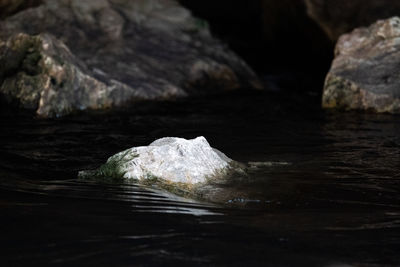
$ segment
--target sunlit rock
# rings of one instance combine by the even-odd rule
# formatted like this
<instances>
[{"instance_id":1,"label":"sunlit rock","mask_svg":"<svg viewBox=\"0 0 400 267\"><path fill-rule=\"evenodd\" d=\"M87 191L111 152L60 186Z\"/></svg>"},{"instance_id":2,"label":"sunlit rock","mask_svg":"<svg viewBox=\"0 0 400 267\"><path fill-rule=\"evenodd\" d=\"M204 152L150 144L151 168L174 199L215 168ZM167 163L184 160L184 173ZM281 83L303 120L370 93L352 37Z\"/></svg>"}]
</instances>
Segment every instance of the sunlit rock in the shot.
<instances>
[{"instance_id":1,"label":"sunlit rock","mask_svg":"<svg viewBox=\"0 0 400 267\"><path fill-rule=\"evenodd\" d=\"M198 137L194 139L188 140L181 138L167 137L156 140L148 146L135 147L121 152L109 158L105 164L95 171L84 171L79 173L79 177L94 177L135 179L141 181L149 180L152 181L158 179L168 183L175 183L189 185L196 185L205 183L214 179L221 179L226 176L236 163L219 151L211 147L204 137Z\"/></svg>"},{"instance_id":2,"label":"sunlit rock","mask_svg":"<svg viewBox=\"0 0 400 267\"><path fill-rule=\"evenodd\" d=\"M236 89L242 87L260 87L260 83L256 75L247 65L224 44L212 36L206 22L192 16L190 11L181 6L177 1L169 0L98 0L48 0L38 7L26 9L0 21L0 95L5 95L6 100L34 110L41 116L48 117L64 115L78 110L91 109L101 109L126 105L142 100L165 100L211 92ZM19 64L29 60L29 70L25 68L26 64ZM27 47L19 42L36 44Z\"/></svg>"},{"instance_id":3,"label":"sunlit rock","mask_svg":"<svg viewBox=\"0 0 400 267\"><path fill-rule=\"evenodd\" d=\"M203 136L189 140L173 137L167 137L159 139L146 146L134 147L111 156L106 163L95 170L79 171L78 178L86 180L102 181L108 183L126 183L131 182L137 185L159 190L167 191L176 195L198 200L217 203L238 204L236 200L242 200L241 204L251 202L253 197L259 193L258 188L253 184L264 183L268 178L265 173L278 168L285 168L291 164L287 162L254 162L242 163L233 160L211 146Z\"/></svg>"},{"instance_id":4,"label":"sunlit rock","mask_svg":"<svg viewBox=\"0 0 400 267\"><path fill-rule=\"evenodd\" d=\"M379 21L368 28L359 28L348 34L341 36L337 44L335 53L336 55L326 79L323 95L323 107L330 108L371 110L377 112L400 113L400 71L399 67L400 57L400 17L394 17L390 19Z\"/></svg>"}]
</instances>

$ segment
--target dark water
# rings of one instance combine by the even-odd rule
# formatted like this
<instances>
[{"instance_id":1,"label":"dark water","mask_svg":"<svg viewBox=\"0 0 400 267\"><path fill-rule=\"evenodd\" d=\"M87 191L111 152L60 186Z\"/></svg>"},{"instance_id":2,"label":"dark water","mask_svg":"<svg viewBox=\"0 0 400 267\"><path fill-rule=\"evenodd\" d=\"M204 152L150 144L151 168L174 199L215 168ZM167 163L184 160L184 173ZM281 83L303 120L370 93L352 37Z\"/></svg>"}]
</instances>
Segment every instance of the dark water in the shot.
<instances>
[{"instance_id":1,"label":"dark water","mask_svg":"<svg viewBox=\"0 0 400 267\"><path fill-rule=\"evenodd\" d=\"M227 266L400 266L400 116L351 113L333 113L320 110L318 96L303 97L251 92L230 94L175 103L139 104L132 108L111 113L82 114L61 119L47 120L36 119L28 114L2 111L0 118L0 266L53 264L69 266L89 265L114 266L220 265ZM254 171L248 180L241 183L236 194L226 205L205 203L181 198L153 188L144 188L132 183L110 183L76 180L78 170L96 168L112 154L132 146L145 145L160 137L173 136L191 138L204 135L212 145L238 161L268 161L289 163Z\"/></svg>"}]
</instances>

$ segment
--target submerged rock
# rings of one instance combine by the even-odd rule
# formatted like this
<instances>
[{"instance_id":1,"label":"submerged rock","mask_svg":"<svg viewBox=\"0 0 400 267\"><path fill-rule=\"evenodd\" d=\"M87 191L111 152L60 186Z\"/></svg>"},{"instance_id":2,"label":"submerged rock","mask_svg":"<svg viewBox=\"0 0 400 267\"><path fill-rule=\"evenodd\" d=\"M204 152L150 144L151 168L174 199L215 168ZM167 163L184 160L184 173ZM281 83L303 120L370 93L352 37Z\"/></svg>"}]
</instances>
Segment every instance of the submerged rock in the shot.
<instances>
[{"instance_id":1,"label":"submerged rock","mask_svg":"<svg viewBox=\"0 0 400 267\"><path fill-rule=\"evenodd\" d=\"M189 187L196 185L203 184L214 179L221 179L225 177L233 167L235 162L219 151L211 147L204 137L198 137L192 140L188 140L181 138L167 137L156 140L148 146L143 146L131 148L121 152L109 158L106 163L97 170L93 171L84 171L79 173L79 177L94 177L135 179L141 181L148 181L160 180L166 183L174 183L183 184Z\"/></svg>"},{"instance_id":2,"label":"submerged rock","mask_svg":"<svg viewBox=\"0 0 400 267\"><path fill-rule=\"evenodd\" d=\"M100 109L123 105L139 100L162 100L243 87L261 87L258 78L246 64L222 43L211 36L207 23L192 16L190 12L173 0L103 0L99 1L83 0L48 0L38 7L27 9L0 21L0 94L6 95L6 100L19 103L22 107L33 109L43 117L57 116L84 109Z\"/></svg>"},{"instance_id":3,"label":"submerged rock","mask_svg":"<svg viewBox=\"0 0 400 267\"><path fill-rule=\"evenodd\" d=\"M291 164L287 162L256 162L240 163L229 158L217 149L211 147L204 137L199 137L189 140L173 137L167 137L156 140L147 146L134 147L111 156L106 163L95 170L80 171L77 176L82 179L110 182L133 182L144 186L168 191L176 195L209 202L240 205L256 201L260 197L257 185L266 181L265 173L278 168L284 168Z\"/></svg>"},{"instance_id":4,"label":"submerged rock","mask_svg":"<svg viewBox=\"0 0 400 267\"><path fill-rule=\"evenodd\" d=\"M341 36L337 44L335 53L336 55L326 79L323 95L323 107L328 108L356 109L371 110L378 112L400 113L400 70L399 66L400 58L400 17L394 17L387 20L381 20L367 28L359 28L348 34Z\"/></svg>"}]
</instances>

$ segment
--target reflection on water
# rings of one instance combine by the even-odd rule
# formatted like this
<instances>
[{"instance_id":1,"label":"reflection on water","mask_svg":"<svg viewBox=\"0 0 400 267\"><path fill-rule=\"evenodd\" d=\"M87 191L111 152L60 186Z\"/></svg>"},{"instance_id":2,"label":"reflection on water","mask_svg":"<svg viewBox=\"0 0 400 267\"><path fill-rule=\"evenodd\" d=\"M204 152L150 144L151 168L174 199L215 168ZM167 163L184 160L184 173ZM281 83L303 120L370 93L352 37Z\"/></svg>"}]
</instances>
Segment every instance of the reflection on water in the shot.
<instances>
[{"instance_id":1,"label":"reflection on water","mask_svg":"<svg viewBox=\"0 0 400 267\"><path fill-rule=\"evenodd\" d=\"M400 178L400 116L349 113L341 114L321 111L313 101L255 92L247 93L240 92L180 103L140 104L129 109L110 113L83 114L55 120L37 120L27 114L1 113L0 121L0 215L2 261L7 265L45 264L80 265L84 264L111 265L167 265L172 264L207 265L338 266L347 264L351 266L400 265ZM218 148L232 158L242 162L252 162L248 177L204 191L212 201L224 200L222 205L183 198L156 188L139 186L133 183L107 183L99 181L84 181L76 179L78 170L96 168L112 154L132 146L145 145L160 137L173 136L192 138L199 135L205 136L213 147Z\"/></svg>"}]
</instances>

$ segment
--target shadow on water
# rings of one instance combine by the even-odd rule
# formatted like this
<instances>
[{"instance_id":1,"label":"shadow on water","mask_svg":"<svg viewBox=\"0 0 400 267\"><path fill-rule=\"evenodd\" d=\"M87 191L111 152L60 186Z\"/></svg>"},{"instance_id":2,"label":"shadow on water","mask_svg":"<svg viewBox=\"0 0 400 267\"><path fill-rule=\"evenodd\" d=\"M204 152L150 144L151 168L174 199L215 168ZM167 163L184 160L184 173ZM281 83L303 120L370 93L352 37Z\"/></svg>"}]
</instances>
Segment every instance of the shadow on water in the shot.
<instances>
[{"instance_id":1,"label":"shadow on water","mask_svg":"<svg viewBox=\"0 0 400 267\"><path fill-rule=\"evenodd\" d=\"M333 266L343 264L359 266L372 265L399 265L400 229L400 116L354 113L333 113L321 111L318 105L319 99L275 93L251 92L235 92L211 97L157 104L142 103L125 110L79 114L61 119L41 120L24 113L3 112L0 117L0 224L2 231L0 239L2 261L10 265L41 265L45 264L76 265L90 264L105 265L168 265L172 264L209 265ZM97 168L111 155L129 147L148 144L157 138L168 136L191 138L204 135L210 143L233 159L243 162L278 162L285 163L253 169L247 180L225 185L232 197L223 204L214 204L182 198L153 187L144 187L131 183L108 183L76 180L78 170Z\"/></svg>"}]
</instances>

